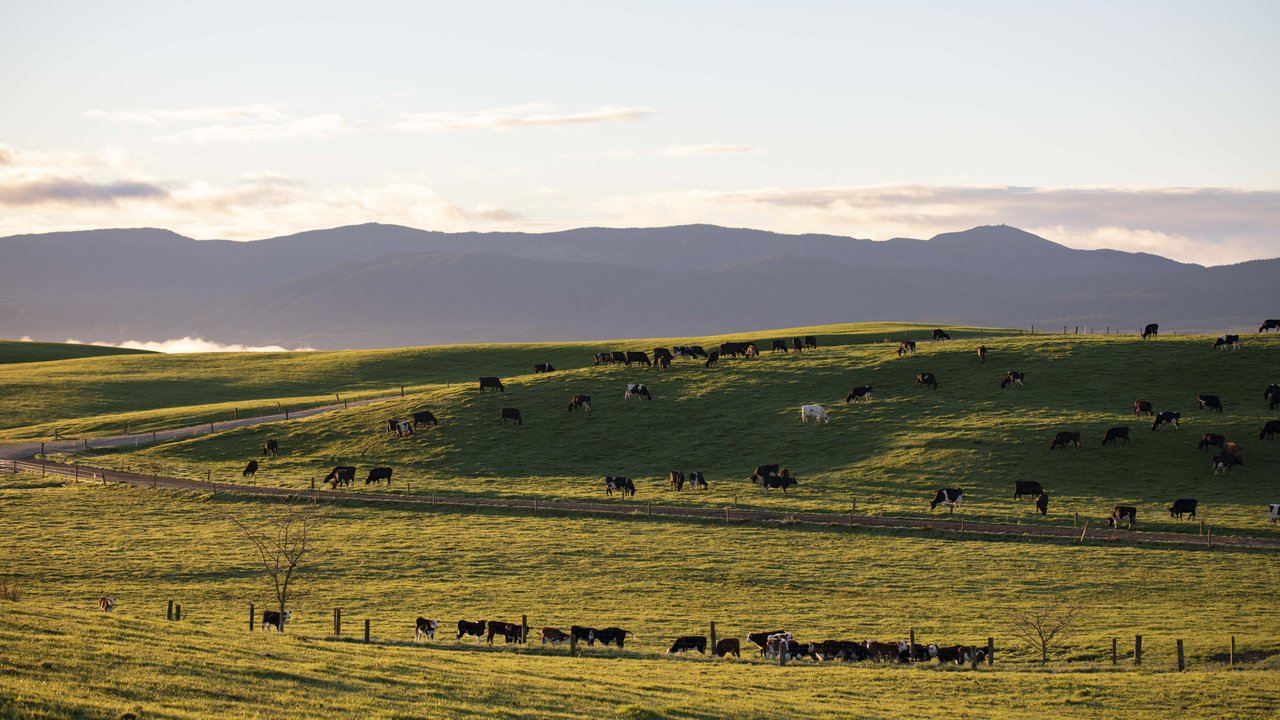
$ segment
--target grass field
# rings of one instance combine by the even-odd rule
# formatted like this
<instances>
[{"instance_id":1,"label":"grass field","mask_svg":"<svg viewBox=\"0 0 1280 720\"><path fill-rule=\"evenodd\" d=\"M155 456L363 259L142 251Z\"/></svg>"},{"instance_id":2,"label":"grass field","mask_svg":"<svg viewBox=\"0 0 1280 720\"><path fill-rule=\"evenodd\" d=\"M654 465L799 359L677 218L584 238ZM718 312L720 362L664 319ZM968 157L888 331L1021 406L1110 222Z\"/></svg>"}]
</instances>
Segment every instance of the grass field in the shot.
<instances>
[{"instance_id":1,"label":"grass field","mask_svg":"<svg viewBox=\"0 0 1280 720\"><path fill-rule=\"evenodd\" d=\"M0 602L0 717L112 717L129 710L145 718L280 717L281 707L294 717L776 717L783 707L814 717L899 717L945 711L950 718L1115 717L1119 702L1131 717L1262 717L1274 709L1280 606L1270 601L1280 574L1273 554L1249 551L1095 547L1055 542L967 541L832 529L446 512L332 505L313 561L302 575L287 635L249 636L244 625L249 601L264 606L270 593L226 516L253 518L271 512L271 501L82 484L68 487L35 478L0 476L2 572L26 592L21 602ZM751 661L668 658L661 654L675 634L704 634L709 620L717 620L721 637L786 626L803 639L897 639L913 626L922 641L971 642L994 635L999 659L994 670L793 664L783 669ZM438 639L428 647L411 643L413 617L515 620L524 612L532 625L619 625L638 635L625 651L586 648L576 660L537 644L513 652ZM1007 636L1002 613L1051 598L1082 603L1086 617L1045 673ZM1135 632L1144 634L1144 669L1109 665L1110 637L1120 637L1123 654ZM342 607L350 635L369 617L375 644L328 640L333 607ZM1228 673L1221 660L1233 633L1249 661ZM1172 673L1176 638L1186 640L1189 672ZM90 610L101 593L114 594L120 605L110 616ZM181 624L162 620L168 598L185 606Z\"/></svg>"},{"instance_id":2,"label":"grass field","mask_svg":"<svg viewBox=\"0 0 1280 720\"><path fill-rule=\"evenodd\" d=\"M60 343L0 340L0 365L15 363L49 362L103 356L110 356L152 354L151 351L70 343Z\"/></svg>"}]
</instances>

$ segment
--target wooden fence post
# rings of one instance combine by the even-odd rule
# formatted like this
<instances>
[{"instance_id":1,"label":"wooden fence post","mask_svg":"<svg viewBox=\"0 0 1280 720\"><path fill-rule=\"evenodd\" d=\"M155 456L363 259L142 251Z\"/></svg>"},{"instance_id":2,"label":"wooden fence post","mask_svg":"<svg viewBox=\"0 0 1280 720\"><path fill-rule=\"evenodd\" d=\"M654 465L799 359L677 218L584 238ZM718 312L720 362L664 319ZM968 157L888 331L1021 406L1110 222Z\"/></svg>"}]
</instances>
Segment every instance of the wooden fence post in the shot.
<instances>
[{"instance_id":1,"label":"wooden fence post","mask_svg":"<svg viewBox=\"0 0 1280 720\"><path fill-rule=\"evenodd\" d=\"M168 602L166 614L166 621L173 621L173 616L174 602L171 598Z\"/></svg>"},{"instance_id":2,"label":"wooden fence post","mask_svg":"<svg viewBox=\"0 0 1280 720\"><path fill-rule=\"evenodd\" d=\"M364 642L369 644L370 640L371 634L370 630L371 622L368 618L364 622Z\"/></svg>"},{"instance_id":3,"label":"wooden fence post","mask_svg":"<svg viewBox=\"0 0 1280 720\"><path fill-rule=\"evenodd\" d=\"M1205 521L1201 520L1199 524L1199 535L1203 537L1205 534Z\"/></svg>"},{"instance_id":4,"label":"wooden fence post","mask_svg":"<svg viewBox=\"0 0 1280 720\"><path fill-rule=\"evenodd\" d=\"M255 629L255 607L253 603L249 603L249 630L252 634Z\"/></svg>"},{"instance_id":5,"label":"wooden fence post","mask_svg":"<svg viewBox=\"0 0 1280 720\"><path fill-rule=\"evenodd\" d=\"M1142 635L1136 633L1135 637L1134 664L1136 666L1141 664L1142 648Z\"/></svg>"},{"instance_id":6,"label":"wooden fence post","mask_svg":"<svg viewBox=\"0 0 1280 720\"><path fill-rule=\"evenodd\" d=\"M715 621L710 621L710 644L712 657L716 657L717 634Z\"/></svg>"},{"instance_id":7,"label":"wooden fence post","mask_svg":"<svg viewBox=\"0 0 1280 720\"><path fill-rule=\"evenodd\" d=\"M1179 671L1184 671L1185 667L1184 646L1183 639L1176 639L1178 666Z\"/></svg>"},{"instance_id":8,"label":"wooden fence post","mask_svg":"<svg viewBox=\"0 0 1280 720\"><path fill-rule=\"evenodd\" d=\"M1113 666L1117 665L1118 659L1117 653L1118 639L1113 637L1112 639L1111 658L1111 662Z\"/></svg>"},{"instance_id":9,"label":"wooden fence post","mask_svg":"<svg viewBox=\"0 0 1280 720\"><path fill-rule=\"evenodd\" d=\"M400 396L403 397L405 396L404 386L402 384L400 387Z\"/></svg>"},{"instance_id":10,"label":"wooden fence post","mask_svg":"<svg viewBox=\"0 0 1280 720\"><path fill-rule=\"evenodd\" d=\"M333 632L335 639L341 636L341 608L334 608L333 617Z\"/></svg>"},{"instance_id":11,"label":"wooden fence post","mask_svg":"<svg viewBox=\"0 0 1280 720\"><path fill-rule=\"evenodd\" d=\"M990 636L987 639L987 648L986 659L988 667L992 667L994 658L994 638Z\"/></svg>"},{"instance_id":12,"label":"wooden fence post","mask_svg":"<svg viewBox=\"0 0 1280 720\"><path fill-rule=\"evenodd\" d=\"M979 660L977 652L977 646L975 646L970 649L970 654L971 670L977 670L979 665Z\"/></svg>"},{"instance_id":13,"label":"wooden fence post","mask_svg":"<svg viewBox=\"0 0 1280 720\"><path fill-rule=\"evenodd\" d=\"M522 617L520 641L523 644L527 643L527 635L528 627L527 614L523 614Z\"/></svg>"},{"instance_id":14,"label":"wooden fence post","mask_svg":"<svg viewBox=\"0 0 1280 720\"><path fill-rule=\"evenodd\" d=\"M1228 657L1230 667L1234 667L1235 662L1236 648L1236 639L1233 634L1230 638L1229 659Z\"/></svg>"},{"instance_id":15,"label":"wooden fence post","mask_svg":"<svg viewBox=\"0 0 1280 720\"><path fill-rule=\"evenodd\" d=\"M909 660L913 663L916 661L915 652L916 641L914 628L909 628Z\"/></svg>"},{"instance_id":16,"label":"wooden fence post","mask_svg":"<svg viewBox=\"0 0 1280 720\"><path fill-rule=\"evenodd\" d=\"M577 657L577 635L571 633L569 645L569 653L571 657Z\"/></svg>"},{"instance_id":17,"label":"wooden fence post","mask_svg":"<svg viewBox=\"0 0 1280 720\"><path fill-rule=\"evenodd\" d=\"M174 621L180 621L182 616L182 606L179 604L175 604L174 611Z\"/></svg>"}]
</instances>

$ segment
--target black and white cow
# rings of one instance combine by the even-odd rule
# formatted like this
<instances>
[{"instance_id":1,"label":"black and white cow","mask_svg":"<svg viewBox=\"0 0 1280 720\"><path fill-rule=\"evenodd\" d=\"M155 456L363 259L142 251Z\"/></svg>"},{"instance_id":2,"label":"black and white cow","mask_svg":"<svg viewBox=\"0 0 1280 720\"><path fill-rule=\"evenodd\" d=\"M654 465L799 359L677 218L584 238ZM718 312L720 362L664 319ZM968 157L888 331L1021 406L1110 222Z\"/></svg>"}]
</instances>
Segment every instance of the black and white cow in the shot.
<instances>
[{"instance_id":1,"label":"black and white cow","mask_svg":"<svg viewBox=\"0 0 1280 720\"><path fill-rule=\"evenodd\" d=\"M265 632L275 630L283 632L284 625L291 617L291 611L287 610L282 611L270 610L264 610L262 614L260 629Z\"/></svg>"},{"instance_id":2,"label":"black and white cow","mask_svg":"<svg viewBox=\"0 0 1280 720\"><path fill-rule=\"evenodd\" d=\"M476 622L472 622L463 620L459 620L457 624L457 639L460 640L467 636L472 636L481 641L486 633L487 621L483 620Z\"/></svg>"},{"instance_id":3,"label":"black and white cow","mask_svg":"<svg viewBox=\"0 0 1280 720\"><path fill-rule=\"evenodd\" d=\"M667 652L670 654L683 653L691 650L695 650L701 654L705 654L708 639L704 636L681 636L676 638L672 645Z\"/></svg>"},{"instance_id":4,"label":"black and white cow","mask_svg":"<svg viewBox=\"0 0 1280 720\"><path fill-rule=\"evenodd\" d=\"M1158 331L1159 325L1155 323L1152 323L1145 326L1141 334L1142 339L1147 339L1150 337L1158 337Z\"/></svg>"},{"instance_id":5,"label":"black and white cow","mask_svg":"<svg viewBox=\"0 0 1280 720\"><path fill-rule=\"evenodd\" d=\"M1212 458L1211 466L1215 475L1225 471L1229 471L1234 465L1241 464L1234 456L1225 452L1222 452Z\"/></svg>"},{"instance_id":6,"label":"black and white cow","mask_svg":"<svg viewBox=\"0 0 1280 720\"><path fill-rule=\"evenodd\" d=\"M926 386L931 386L934 390L938 389L938 383L935 374L931 372L919 372L917 375L917 387Z\"/></svg>"},{"instance_id":7,"label":"black and white cow","mask_svg":"<svg viewBox=\"0 0 1280 720\"><path fill-rule=\"evenodd\" d=\"M1238 333L1235 335L1223 335L1218 337L1213 345L1213 349L1218 349L1234 351L1240 349L1241 345Z\"/></svg>"},{"instance_id":8,"label":"black and white cow","mask_svg":"<svg viewBox=\"0 0 1280 720\"><path fill-rule=\"evenodd\" d=\"M948 333L941 329L934 329L932 332L932 341L945 340L950 340L951 338Z\"/></svg>"},{"instance_id":9,"label":"black and white cow","mask_svg":"<svg viewBox=\"0 0 1280 720\"><path fill-rule=\"evenodd\" d=\"M336 466L330 472L321 482L330 482L332 488L335 489L340 485L349 486L354 479L356 468L353 466Z\"/></svg>"},{"instance_id":10,"label":"black and white cow","mask_svg":"<svg viewBox=\"0 0 1280 720\"><path fill-rule=\"evenodd\" d=\"M780 475L780 464L761 464L756 467L749 479L752 483L756 483L762 478L773 475Z\"/></svg>"},{"instance_id":11,"label":"black and white cow","mask_svg":"<svg viewBox=\"0 0 1280 720\"><path fill-rule=\"evenodd\" d=\"M408 421L403 421L397 420L395 423L394 431L397 437L402 437L411 436L414 431L414 427L412 423Z\"/></svg>"},{"instance_id":12,"label":"black and white cow","mask_svg":"<svg viewBox=\"0 0 1280 720\"><path fill-rule=\"evenodd\" d=\"M254 477L259 468L258 460L250 460L242 472L242 477Z\"/></svg>"},{"instance_id":13,"label":"black and white cow","mask_svg":"<svg viewBox=\"0 0 1280 720\"><path fill-rule=\"evenodd\" d=\"M607 496L612 496L615 491L620 492L623 497L631 496L635 496L635 486L633 482L629 477L617 476L605 476L604 481Z\"/></svg>"},{"instance_id":14,"label":"black and white cow","mask_svg":"<svg viewBox=\"0 0 1280 720\"><path fill-rule=\"evenodd\" d=\"M763 656L767 647L769 638L778 635L790 635L784 630L750 633L747 636L748 641L758 648L761 656Z\"/></svg>"},{"instance_id":15,"label":"black and white cow","mask_svg":"<svg viewBox=\"0 0 1280 720\"><path fill-rule=\"evenodd\" d=\"M827 411L823 406L814 404L806 404L801 406L801 412L802 424L807 424L809 419L813 419L815 423L829 423L829 416Z\"/></svg>"},{"instance_id":16,"label":"black and white cow","mask_svg":"<svg viewBox=\"0 0 1280 720\"><path fill-rule=\"evenodd\" d=\"M1180 412L1168 411L1162 411L1156 414L1152 426L1152 432L1166 426L1171 426L1177 431L1180 421Z\"/></svg>"},{"instance_id":17,"label":"black and white cow","mask_svg":"<svg viewBox=\"0 0 1280 720\"><path fill-rule=\"evenodd\" d=\"M479 377L479 387L482 394L486 388L498 391L499 392L505 392L505 387L499 378L494 376Z\"/></svg>"},{"instance_id":18,"label":"black and white cow","mask_svg":"<svg viewBox=\"0 0 1280 720\"><path fill-rule=\"evenodd\" d=\"M1136 507L1130 506L1115 506L1111 514L1108 519L1108 525L1112 528L1118 528L1121 523L1127 523L1128 528L1132 530L1136 520Z\"/></svg>"},{"instance_id":19,"label":"black and white cow","mask_svg":"<svg viewBox=\"0 0 1280 720\"><path fill-rule=\"evenodd\" d=\"M1273 420L1266 422L1259 435L1259 439L1273 439L1277 433L1280 433L1280 421Z\"/></svg>"},{"instance_id":20,"label":"black and white cow","mask_svg":"<svg viewBox=\"0 0 1280 720\"><path fill-rule=\"evenodd\" d=\"M573 396L569 402L567 410L571 412L575 409L581 409L587 413L591 412L591 395L579 394Z\"/></svg>"},{"instance_id":21,"label":"black and white cow","mask_svg":"<svg viewBox=\"0 0 1280 720\"><path fill-rule=\"evenodd\" d=\"M1271 524L1275 525L1280 518L1280 503L1274 503L1269 505L1269 518Z\"/></svg>"},{"instance_id":22,"label":"black and white cow","mask_svg":"<svg viewBox=\"0 0 1280 720\"><path fill-rule=\"evenodd\" d=\"M1060 447L1065 448L1073 444L1077 449L1081 447L1081 435L1079 432L1067 431L1062 431L1057 433L1051 442L1050 450Z\"/></svg>"},{"instance_id":23,"label":"black and white cow","mask_svg":"<svg viewBox=\"0 0 1280 720\"><path fill-rule=\"evenodd\" d=\"M381 484L384 479L389 486L391 484L392 476L392 468L388 467L376 467L371 468L365 482L366 485L373 484Z\"/></svg>"},{"instance_id":24,"label":"black and white cow","mask_svg":"<svg viewBox=\"0 0 1280 720\"><path fill-rule=\"evenodd\" d=\"M267 439L264 443L262 451L262 456L278 457L279 445L277 439Z\"/></svg>"},{"instance_id":25,"label":"black and white cow","mask_svg":"<svg viewBox=\"0 0 1280 720\"><path fill-rule=\"evenodd\" d=\"M897 356L901 357L906 354L910 354L914 355L916 352L916 345L915 341L905 340L901 340L897 352Z\"/></svg>"},{"instance_id":26,"label":"black and white cow","mask_svg":"<svg viewBox=\"0 0 1280 720\"><path fill-rule=\"evenodd\" d=\"M1196 499L1183 498L1175 500L1172 505L1168 508L1170 516L1182 520L1184 515L1188 515L1190 519L1195 520L1198 503Z\"/></svg>"},{"instance_id":27,"label":"black and white cow","mask_svg":"<svg viewBox=\"0 0 1280 720\"><path fill-rule=\"evenodd\" d=\"M930 503L930 511L934 509L940 504L945 504L950 507L951 513L957 507L961 506L965 490L954 488L939 489Z\"/></svg>"},{"instance_id":28,"label":"black and white cow","mask_svg":"<svg viewBox=\"0 0 1280 720\"><path fill-rule=\"evenodd\" d=\"M772 489L780 489L785 494L789 488L798 485L798 481L794 478L788 475L771 475L761 479L760 483L764 491L767 492Z\"/></svg>"},{"instance_id":29,"label":"black and white cow","mask_svg":"<svg viewBox=\"0 0 1280 720\"><path fill-rule=\"evenodd\" d=\"M539 363L534 365L534 373L538 374L555 372L556 370L552 364L548 363Z\"/></svg>"},{"instance_id":30,"label":"black and white cow","mask_svg":"<svg viewBox=\"0 0 1280 720\"><path fill-rule=\"evenodd\" d=\"M1143 400L1135 400L1133 407L1133 415L1145 414L1149 416L1153 416L1153 404L1149 401Z\"/></svg>"},{"instance_id":31,"label":"black and white cow","mask_svg":"<svg viewBox=\"0 0 1280 720\"><path fill-rule=\"evenodd\" d=\"M699 471L689 472L687 478L692 490L705 490L709 487L703 473Z\"/></svg>"},{"instance_id":32,"label":"black and white cow","mask_svg":"<svg viewBox=\"0 0 1280 720\"><path fill-rule=\"evenodd\" d=\"M1258 331L1260 333L1272 330L1280 330L1280 319L1268 319L1264 320Z\"/></svg>"},{"instance_id":33,"label":"black and white cow","mask_svg":"<svg viewBox=\"0 0 1280 720\"><path fill-rule=\"evenodd\" d=\"M1043 492L1043 488L1040 482L1034 481L1015 481L1015 487L1013 499L1020 500L1024 495L1037 496Z\"/></svg>"},{"instance_id":34,"label":"black and white cow","mask_svg":"<svg viewBox=\"0 0 1280 720\"><path fill-rule=\"evenodd\" d=\"M1106 431L1102 442L1103 446L1114 443L1119 440L1123 440L1127 445L1130 438L1130 428L1127 426L1116 426L1110 428Z\"/></svg>"},{"instance_id":35,"label":"black and white cow","mask_svg":"<svg viewBox=\"0 0 1280 720\"><path fill-rule=\"evenodd\" d=\"M1016 385L1019 387L1024 387L1025 373L1018 371L1007 371L1000 385L1002 389L1010 385Z\"/></svg>"},{"instance_id":36,"label":"black and white cow","mask_svg":"<svg viewBox=\"0 0 1280 720\"><path fill-rule=\"evenodd\" d=\"M584 641L593 646L595 639L595 629L590 627L584 626L572 625L570 631L571 638L575 638L579 641Z\"/></svg>"},{"instance_id":37,"label":"black and white cow","mask_svg":"<svg viewBox=\"0 0 1280 720\"><path fill-rule=\"evenodd\" d=\"M632 635L634 638L634 633L617 627L609 627L600 629L594 630L594 639L599 641L604 645L616 644L619 649L622 649L627 635Z\"/></svg>"},{"instance_id":38,"label":"black and white cow","mask_svg":"<svg viewBox=\"0 0 1280 720\"><path fill-rule=\"evenodd\" d=\"M420 425L430 426L432 425L439 426L439 421L433 413L429 411L420 411L412 413L412 424L415 429Z\"/></svg>"},{"instance_id":39,"label":"black and white cow","mask_svg":"<svg viewBox=\"0 0 1280 720\"><path fill-rule=\"evenodd\" d=\"M853 388L846 396L844 401L847 404L853 401L872 401L872 386L862 386Z\"/></svg>"},{"instance_id":40,"label":"black and white cow","mask_svg":"<svg viewBox=\"0 0 1280 720\"><path fill-rule=\"evenodd\" d=\"M977 348L977 355L980 361L980 364L985 364L988 348L984 345L982 345Z\"/></svg>"},{"instance_id":41,"label":"black and white cow","mask_svg":"<svg viewBox=\"0 0 1280 720\"><path fill-rule=\"evenodd\" d=\"M1220 399L1217 395L1199 394L1197 400L1200 410L1215 410L1220 413L1223 412L1223 407Z\"/></svg>"},{"instance_id":42,"label":"black and white cow","mask_svg":"<svg viewBox=\"0 0 1280 720\"><path fill-rule=\"evenodd\" d=\"M601 353L594 353L594 365L607 364L612 364L612 358L611 353L607 352Z\"/></svg>"},{"instance_id":43,"label":"black and white cow","mask_svg":"<svg viewBox=\"0 0 1280 720\"><path fill-rule=\"evenodd\" d=\"M441 623L437 620L433 620L422 617L417 617L415 625L415 641L420 641L424 639L432 640L436 631L439 627Z\"/></svg>"},{"instance_id":44,"label":"black and white cow","mask_svg":"<svg viewBox=\"0 0 1280 720\"><path fill-rule=\"evenodd\" d=\"M500 419L502 424L506 424L508 420L512 421L515 425L522 425L522 416L520 410L516 408L500 408Z\"/></svg>"},{"instance_id":45,"label":"black and white cow","mask_svg":"<svg viewBox=\"0 0 1280 720\"><path fill-rule=\"evenodd\" d=\"M653 399L646 385L639 383L628 383L624 392L624 400L641 397L651 400Z\"/></svg>"}]
</instances>

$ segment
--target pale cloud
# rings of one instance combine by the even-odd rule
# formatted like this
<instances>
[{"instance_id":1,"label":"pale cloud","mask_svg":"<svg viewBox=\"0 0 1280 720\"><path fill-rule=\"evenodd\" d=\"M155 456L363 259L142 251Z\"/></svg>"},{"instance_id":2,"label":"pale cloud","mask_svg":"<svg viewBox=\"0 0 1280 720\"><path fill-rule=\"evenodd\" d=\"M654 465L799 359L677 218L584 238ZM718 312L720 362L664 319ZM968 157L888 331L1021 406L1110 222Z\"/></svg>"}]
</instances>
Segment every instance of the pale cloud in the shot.
<instances>
[{"instance_id":1,"label":"pale cloud","mask_svg":"<svg viewBox=\"0 0 1280 720\"><path fill-rule=\"evenodd\" d=\"M475 111L420 113L401 113L391 128L411 132L441 133L475 129L508 130L529 127L557 127L611 123L634 122L651 115L656 111L651 108L639 106L602 106L580 112L560 112L553 106L545 104L527 104L516 106Z\"/></svg>"},{"instance_id":2,"label":"pale cloud","mask_svg":"<svg viewBox=\"0 0 1280 720\"><path fill-rule=\"evenodd\" d=\"M673 145L667 146L658 151L660 155L677 157L696 156L705 156L743 154L760 154L763 150L757 147L726 144L702 144L700 145Z\"/></svg>"},{"instance_id":3,"label":"pale cloud","mask_svg":"<svg viewBox=\"0 0 1280 720\"><path fill-rule=\"evenodd\" d=\"M316 351L311 346L291 349L276 345L257 346L238 344L226 344L195 337L188 336L161 341L139 341L131 340L119 343L99 342L84 343L74 339L69 339L64 342L71 344L87 344L95 346L145 350L164 353L180 354L186 353L229 352L275 352Z\"/></svg>"},{"instance_id":4,"label":"pale cloud","mask_svg":"<svg viewBox=\"0 0 1280 720\"><path fill-rule=\"evenodd\" d=\"M177 123L258 123L268 121L279 121L287 118L278 104L251 104L249 105L201 107L171 110L117 111L90 110L84 114L89 117L123 123L159 126Z\"/></svg>"},{"instance_id":5,"label":"pale cloud","mask_svg":"<svg viewBox=\"0 0 1280 720\"><path fill-rule=\"evenodd\" d=\"M42 178L37 180L10 182L0 181L0 206L33 205L47 203L59 203L71 205L113 204L128 200L165 198L168 194L165 189L152 183L137 181L94 182L78 178Z\"/></svg>"},{"instance_id":6,"label":"pale cloud","mask_svg":"<svg viewBox=\"0 0 1280 720\"><path fill-rule=\"evenodd\" d=\"M174 144L263 143L300 140L320 140L348 134L354 130L340 114L324 114L307 117L252 124L225 124L194 127L175 133L157 137L155 141Z\"/></svg>"},{"instance_id":7,"label":"pale cloud","mask_svg":"<svg viewBox=\"0 0 1280 720\"><path fill-rule=\"evenodd\" d=\"M83 156L66 153L20 153L5 145L0 145L0 206L8 208L48 205L76 206L111 205L132 201L164 199L169 193L163 186L145 177L120 177L132 172L118 150L110 149L97 155Z\"/></svg>"}]
</instances>

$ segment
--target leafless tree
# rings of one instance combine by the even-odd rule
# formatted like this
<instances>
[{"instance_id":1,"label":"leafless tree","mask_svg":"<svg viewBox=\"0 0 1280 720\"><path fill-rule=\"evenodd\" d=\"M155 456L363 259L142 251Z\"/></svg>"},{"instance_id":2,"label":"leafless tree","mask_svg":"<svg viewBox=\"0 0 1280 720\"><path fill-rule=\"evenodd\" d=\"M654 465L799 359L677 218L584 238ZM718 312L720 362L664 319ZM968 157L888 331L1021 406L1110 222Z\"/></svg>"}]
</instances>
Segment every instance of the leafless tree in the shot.
<instances>
[{"instance_id":1,"label":"leafless tree","mask_svg":"<svg viewBox=\"0 0 1280 720\"><path fill-rule=\"evenodd\" d=\"M1013 635L1034 650L1038 650L1041 656L1042 664L1047 664L1050 650L1056 642L1062 639L1072 624L1082 616L1084 610L1083 606L1059 601L1053 601L1037 607L1010 610L1008 614L1008 626Z\"/></svg>"},{"instance_id":2,"label":"leafless tree","mask_svg":"<svg viewBox=\"0 0 1280 720\"><path fill-rule=\"evenodd\" d=\"M237 526L257 553L264 575L272 586L277 600L281 619L277 629L283 631L283 616L296 573L305 556L314 546L315 532L325 520L318 505L291 497L282 504L269 506L270 511L263 520L249 521L228 514L229 520Z\"/></svg>"}]
</instances>

